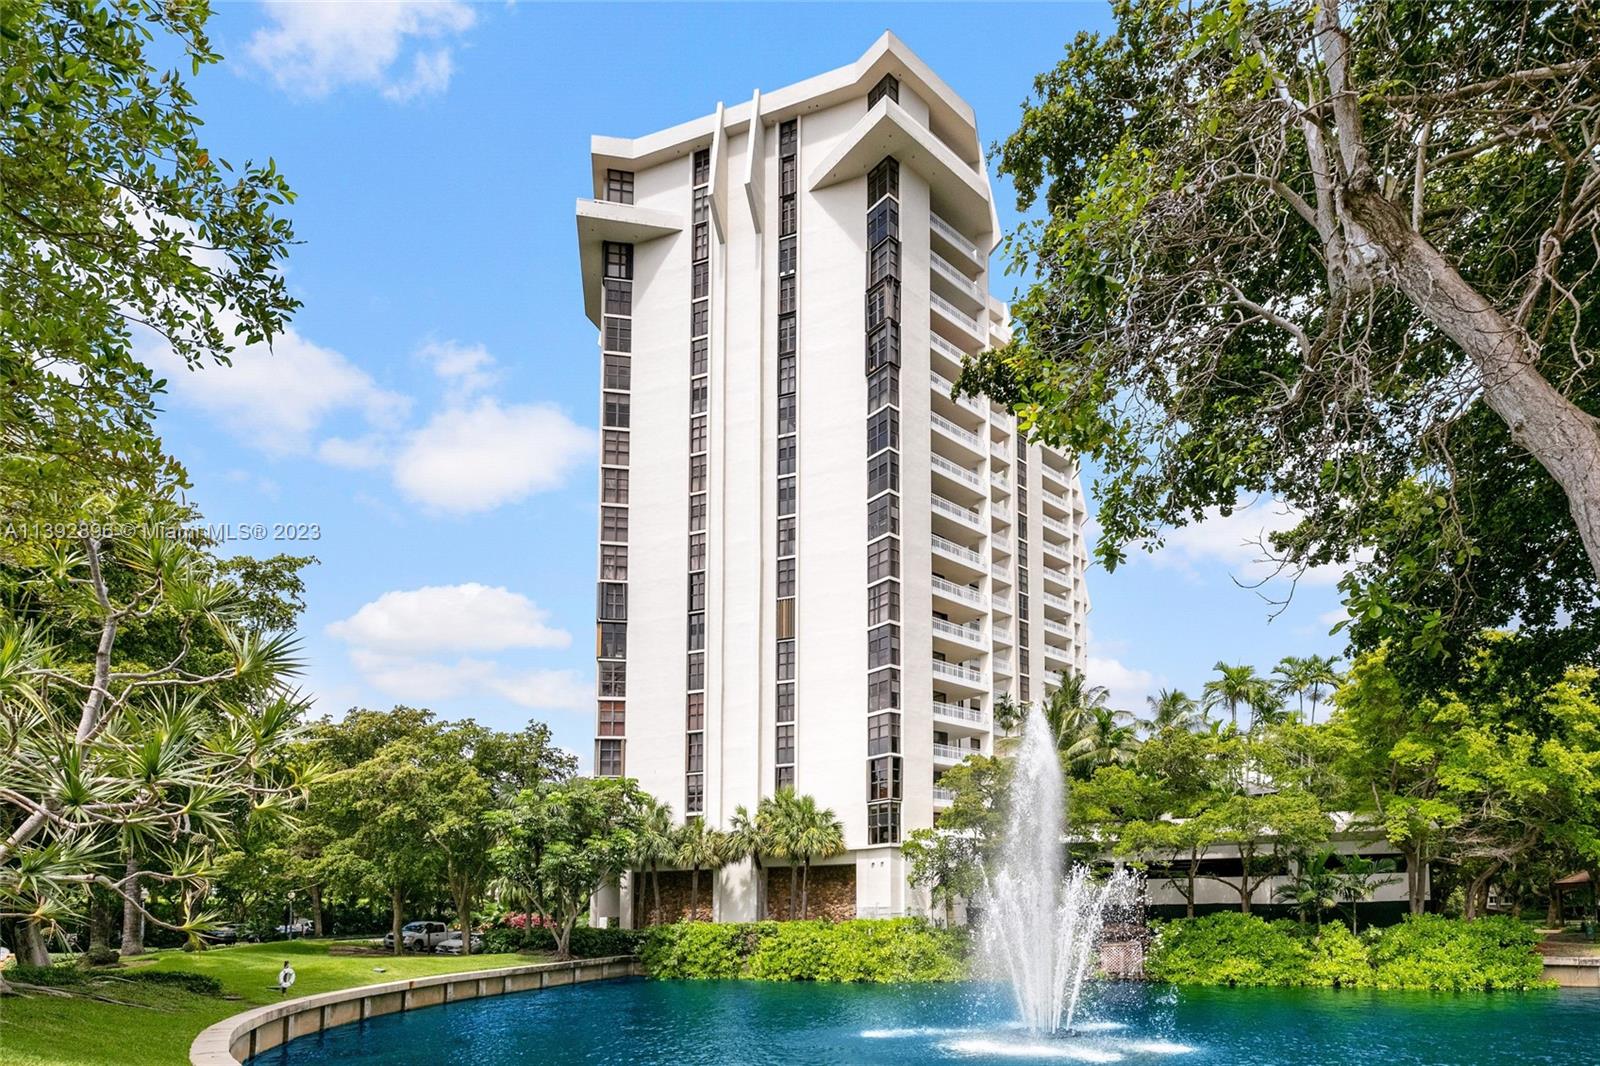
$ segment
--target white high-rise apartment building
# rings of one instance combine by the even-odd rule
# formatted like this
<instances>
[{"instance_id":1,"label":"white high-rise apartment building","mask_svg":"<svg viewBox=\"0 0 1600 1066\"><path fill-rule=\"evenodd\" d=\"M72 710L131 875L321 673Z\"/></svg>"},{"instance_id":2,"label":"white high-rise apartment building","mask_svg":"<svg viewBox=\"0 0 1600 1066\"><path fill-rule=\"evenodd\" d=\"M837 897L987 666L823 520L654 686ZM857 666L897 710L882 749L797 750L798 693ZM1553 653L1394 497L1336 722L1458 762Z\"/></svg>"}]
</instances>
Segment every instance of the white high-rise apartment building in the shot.
<instances>
[{"instance_id":1,"label":"white high-rise apartment building","mask_svg":"<svg viewBox=\"0 0 1600 1066\"><path fill-rule=\"evenodd\" d=\"M949 796L939 777L973 752L992 752L994 698L1042 699L1061 672L1085 666L1084 504L1073 459L1019 438L1013 417L984 399L950 397L963 357L1008 340L1008 308L989 294L989 252L1001 238L972 109L899 40L886 33L857 62L642 138L592 138L593 197L576 204L586 309L601 334L603 432L598 576L596 772L629 777L684 816L724 827L735 810L787 786L813 796L843 821L849 853L831 862L836 897L852 882L859 915L915 914L926 905L908 885L899 846L911 830L932 825ZM724 921L756 918L764 892L748 865L718 872L714 908ZM637 913L627 884L596 903L629 924Z\"/></svg>"}]
</instances>

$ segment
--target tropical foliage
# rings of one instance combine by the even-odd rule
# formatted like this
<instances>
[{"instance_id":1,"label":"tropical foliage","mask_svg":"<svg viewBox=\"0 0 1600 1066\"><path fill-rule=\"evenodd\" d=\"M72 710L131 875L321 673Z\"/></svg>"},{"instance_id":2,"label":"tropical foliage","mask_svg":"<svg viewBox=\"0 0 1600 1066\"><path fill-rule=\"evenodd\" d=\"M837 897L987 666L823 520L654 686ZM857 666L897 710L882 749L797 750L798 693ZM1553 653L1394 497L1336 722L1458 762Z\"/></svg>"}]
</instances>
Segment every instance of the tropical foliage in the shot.
<instances>
[{"instance_id":1,"label":"tropical foliage","mask_svg":"<svg viewBox=\"0 0 1600 1066\"><path fill-rule=\"evenodd\" d=\"M965 974L965 937L959 933L937 929L913 918L836 922L801 921L736 924L683 923L653 928L646 937L641 953L647 971L652 978L701 980L742 979L780 981L861 982L895 983L960 980Z\"/></svg>"}]
</instances>

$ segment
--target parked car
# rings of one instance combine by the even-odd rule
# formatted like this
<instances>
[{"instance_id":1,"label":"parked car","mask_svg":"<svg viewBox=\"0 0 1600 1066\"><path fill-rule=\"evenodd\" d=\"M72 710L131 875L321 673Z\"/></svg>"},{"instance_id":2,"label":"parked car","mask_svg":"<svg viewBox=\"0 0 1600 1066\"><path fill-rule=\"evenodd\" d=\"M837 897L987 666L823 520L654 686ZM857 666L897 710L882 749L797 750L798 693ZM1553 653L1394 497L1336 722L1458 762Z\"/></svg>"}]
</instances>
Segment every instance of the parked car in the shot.
<instances>
[{"instance_id":1,"label":"parked car","mask_svg":"<svg viewBox=\"0 0 1600 1066\"><path fill-rule=\"evenodd\" d=\"M417 921L406 924L402 929L402 946L405 951L424 951L433 949L450 935L450 930L444 923L435 921ZM386 949L392 950L394 945L393 932L385 935L383 943Z\"/></svg>"},{"instance_id":2,"label":"parked car","mask_svg":"<svg viewBox=\"0 0 1600 1066\"><path fill-rule=\"evenodd\" d=\"M434 949L434 953L457 955L462 953L463 942L461 934L459 930L452 932L440 943ZM482 953L484 942L482 935L474 933L471 940L471 949L474 954Z\"/></svg>"},{"instance_id":3,"label":"parked car","mask_svg":"<svg viewBox=\"0 0 1600 1066\"><path fill-rule=\"evenodd\" d=\"M238 929L235 925L221 925L207 933L203 934L204 939L220 945L230 945L235 944L242 938Z\"/></svg>"},{"instance_id":4,"label":"parked car","mask_svg":"<svg viewBox=\"0 0 1600 1066\"><path fill-rule=\"evenodd\" d=\"M291 923L277 926L275 932L282 936L309 936L313 930L313 922L309 919L299 919Z\"/></svg>"}]
</instances>

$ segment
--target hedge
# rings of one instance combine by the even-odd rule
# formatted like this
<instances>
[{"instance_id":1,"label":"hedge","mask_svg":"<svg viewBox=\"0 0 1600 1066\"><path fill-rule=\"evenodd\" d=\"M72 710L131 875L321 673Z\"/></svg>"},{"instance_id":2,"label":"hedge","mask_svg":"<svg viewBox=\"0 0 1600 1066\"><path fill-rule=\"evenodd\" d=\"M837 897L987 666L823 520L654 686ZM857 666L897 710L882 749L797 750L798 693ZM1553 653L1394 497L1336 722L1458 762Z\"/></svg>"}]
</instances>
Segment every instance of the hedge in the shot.
<instances>
[{"instance_id":1,"label":"hedge","mask_svg":"<svg viewBox=\"0 0 1600 1066\"><path fill-rule=\"evenodd\" d=\"M680 923L649 928L641 952L647 974L653 978L702 980L735 979L852 983L945 982L964 978L966 941L962 934L936 928L918 919L859 920L839 922L807 921L733 924Z\"/></svg>"},{"instance_id":2,"label":"hedge","mask_svg":"<svg viewBox=\"0 0 1600 1066\"><path fill-rule=\"evenodd\" d=\"M1149 977L1170 983L1220 986L1325 987L1464 991L1544 987L1541 958L1533 951L1539 936L1530 928L1509 918L1491 917L1469 922L1432 915L1414 916L1384 930L1369 929L1359 938L1339 923L1316 929L1283 920L1270 922L1238 912L1220 912L1201 918L1160 923L1144 967Z\"/></svg>"},{"instance_id":3,"label":"hedge","mask_svg":"<svg viewBox=\"0 0 1600 1066\"><path fill-rule=\"evenodd\" d=\"M641 931L618 928L595 928L581 926L573 929L569 943L570 952L574 958L593 958L637 954L643 935ZM525 929L498 927L484 933L483 951L487 954L510 953L520 951L555 952L555 935L546 927L532 926Z\"/></svg>"}]
</instances>

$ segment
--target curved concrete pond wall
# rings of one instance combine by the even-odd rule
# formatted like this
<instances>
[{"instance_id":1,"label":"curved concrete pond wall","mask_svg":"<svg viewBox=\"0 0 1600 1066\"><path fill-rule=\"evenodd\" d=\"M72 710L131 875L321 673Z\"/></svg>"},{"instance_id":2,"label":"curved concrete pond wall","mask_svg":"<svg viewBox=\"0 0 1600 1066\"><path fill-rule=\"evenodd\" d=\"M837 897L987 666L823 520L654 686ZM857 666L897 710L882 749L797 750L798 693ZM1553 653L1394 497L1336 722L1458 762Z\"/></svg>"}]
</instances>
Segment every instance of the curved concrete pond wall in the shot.
<instances>
[{"instance_id":1,"label":"curved concrete pond wall","mask_svg":"<svg viewBox=\"0 0 1600 1066\"><path fill-rule=\"evenodd\" d=\"M642 976L642 966L634 956L613 957L527 965L440 975L357 987L288 1000L234 1015L204 1030L190 1047L190 1066L233 1066L293 1039L378 1016L457 1001L623 977Z\"/></svg>"}]
</instances>

